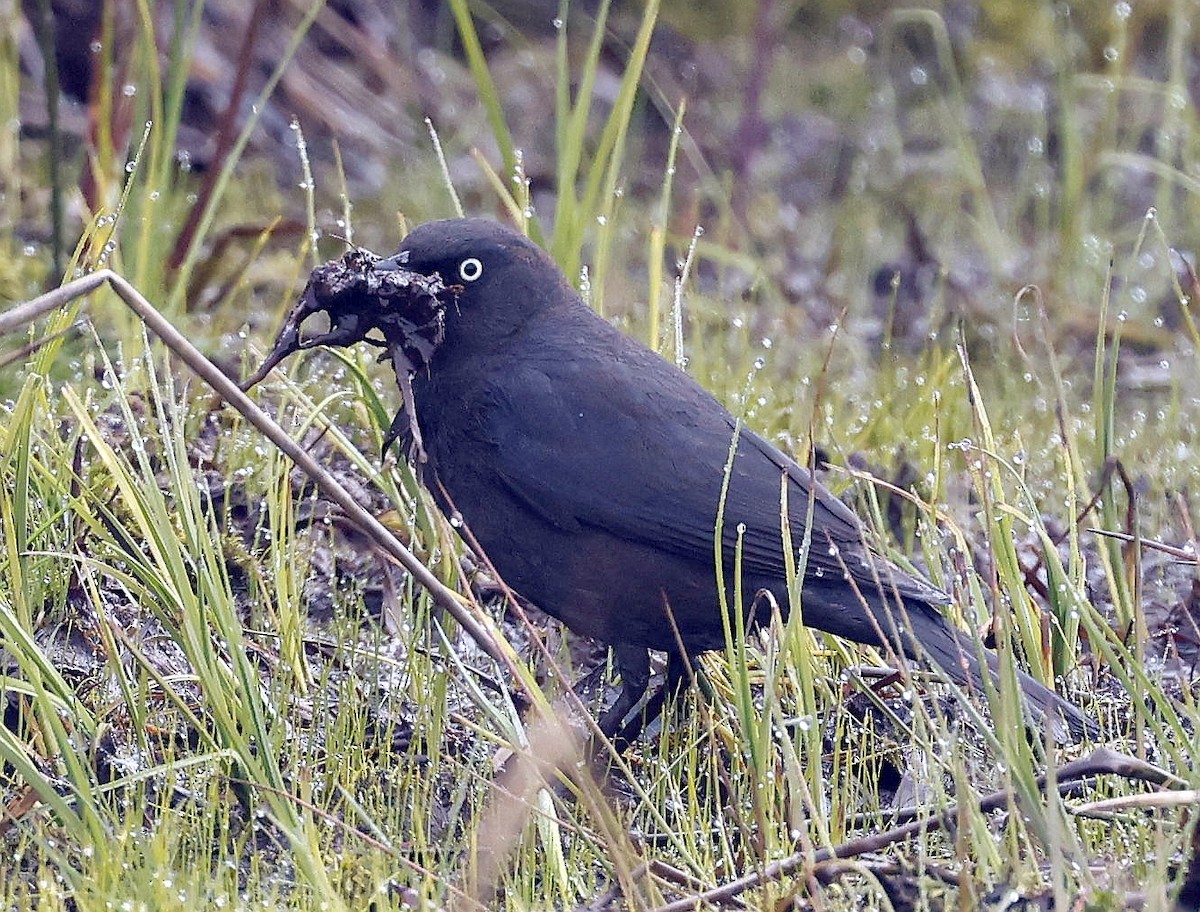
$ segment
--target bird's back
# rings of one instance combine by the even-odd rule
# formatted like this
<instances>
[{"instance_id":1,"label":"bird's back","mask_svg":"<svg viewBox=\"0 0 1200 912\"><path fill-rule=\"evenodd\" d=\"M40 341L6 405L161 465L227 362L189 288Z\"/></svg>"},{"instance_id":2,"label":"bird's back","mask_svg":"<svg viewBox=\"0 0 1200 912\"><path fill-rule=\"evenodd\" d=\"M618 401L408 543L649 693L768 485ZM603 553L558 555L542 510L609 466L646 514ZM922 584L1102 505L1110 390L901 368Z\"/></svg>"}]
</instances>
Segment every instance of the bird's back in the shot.
<instances>
[{"instance_id":1,"label":"bird's back","mask_svg":"<svg viewBox=\"0 0 1200 912\"><path fill-rule=\"evenodd\" d=\"M546 311L482 356L435 363L428 377L414 381L418 415L433 470L490 561L515 590L575 628L608 641L671 649L676 643L667 610L692 651L717 647L724 641L716 569L718 512L724 503L720 544L731 599L735 560L742 566L744 603L766 588L786 612L788 605L782 515L784 496L794 551L809 539L807 572L816 609L827 602L825 591L855 598L843 576L855 577L875 602L879 581L908 598L941 603L942 593L875 557L864 543L861 527L848 510L781 451L743 427L704 389L664 359L620 333L578 301ZM846 605L823 618L819 609L810 622L858 640L875 640L874 629ZM735 434L738 450L725 477Z\"/></svg>"}]
</instances>

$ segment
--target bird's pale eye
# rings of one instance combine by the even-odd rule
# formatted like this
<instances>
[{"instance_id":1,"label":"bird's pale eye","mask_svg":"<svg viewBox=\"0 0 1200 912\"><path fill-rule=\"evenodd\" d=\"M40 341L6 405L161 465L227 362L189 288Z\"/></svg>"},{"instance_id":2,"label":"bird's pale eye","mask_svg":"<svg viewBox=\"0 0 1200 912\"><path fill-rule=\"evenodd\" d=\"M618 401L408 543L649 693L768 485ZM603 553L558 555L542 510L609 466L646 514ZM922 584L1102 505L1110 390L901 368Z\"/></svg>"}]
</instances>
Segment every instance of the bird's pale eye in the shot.
<instances>
[{"instance_id":1,"label":"bird's pale eye","mask_svg":"<svg viewBox=\"0 0 1200 912\"><path fill-rule=\"evenodd\" d=\"M473 257L463 260L459 265L459 275L462 280L466 282L473 282L479 279L483 273L483 265L479 259Z\"/></svg>"}]
</instances>

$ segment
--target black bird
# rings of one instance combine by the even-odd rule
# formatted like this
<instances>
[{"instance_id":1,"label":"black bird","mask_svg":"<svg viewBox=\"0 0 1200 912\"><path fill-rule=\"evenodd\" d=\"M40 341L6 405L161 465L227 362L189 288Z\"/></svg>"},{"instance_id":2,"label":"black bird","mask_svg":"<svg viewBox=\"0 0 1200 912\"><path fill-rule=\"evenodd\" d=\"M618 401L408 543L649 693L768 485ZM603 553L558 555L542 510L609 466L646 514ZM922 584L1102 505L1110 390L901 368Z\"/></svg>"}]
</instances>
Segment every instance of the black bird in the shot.
<instances>
[{"instance_id":1,"label":"black bird","mask_svg":"<svg viewBox=\"0 0 1200 912\"><path fill-rule=\"evenodd\" d=\"M811 538L802 591L803 622L812 627L933 664L961 685L979 687L982 678L975 641L949 624L937 607L951 601L946 594L872 553L857 517L789 456L748 428L683 371L611 326L584 303L547 254L521 234L486 219L429 222L410 232L392 262L459 288L445 310L444 338L411 380L416 421L423 438L425 483L447 516L457 514L500 575L515 592L580 633L614 646L623 691L600 725L610 736L646 690L649 674L648 648L678 655L676 629L688 655L723 647L725 638L714 567L718 514L733 437L737 448L728 477L720 536L727 598L733 604L735 554L740 549L744 610L750 624L769 618L770 594L786 615L788 608L780 491L785 490L793 549ZM1075 735L1095 730L1087 715L1029 676L1020 676L1026 698L1040 715L1063 719ZM987 663L995 675L996 655L987 653Z\"/></svg>"}]
</instances>

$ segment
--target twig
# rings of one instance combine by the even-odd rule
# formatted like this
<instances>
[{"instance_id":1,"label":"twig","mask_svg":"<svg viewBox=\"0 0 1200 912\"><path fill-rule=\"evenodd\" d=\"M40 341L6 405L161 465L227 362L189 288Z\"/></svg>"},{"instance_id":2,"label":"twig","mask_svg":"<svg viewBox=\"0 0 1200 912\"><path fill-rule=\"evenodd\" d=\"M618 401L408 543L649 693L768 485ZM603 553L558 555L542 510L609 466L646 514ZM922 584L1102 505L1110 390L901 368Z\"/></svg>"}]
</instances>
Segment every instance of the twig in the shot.
<instances>
[{"instance_id":1,"label":"twig","mask_svg":"<svg viewBox=\"0 0 1200 912\"><path fill-rule=\"evenodd\" d=\"M1127 779L1143 781L1162 787L1180 790L1187 785L1184 781L1159 768L1140 760L1114 751L1106 747L1100 747L1081 759L1067 763L1059 769L1055 778L1060 787L1069 786L1096 775L1109 774L1119 775ZM986 812L997 809L1007 804L1012 795L1011 790L1000 790L977 799L980 811ZM928 812L928 808L914 806L900 809L894 813L893 818L897 823L906 823ZM855 815L853 823L862 823L877 815ZM1047 776L1041 776L1036 780L1037 788L1046 788Z\"/></svg>"},{"instance_id":2,"label":"twig","mask_svg":"<svg viewBox=\"0 0 1200 912\"><path fill-rule=\"evenodd\" d=\"M170 268L177 269L182 263L195 240L202 216L215 192L222 168L234 144L238 117L254 60L253 52L260 29L266 16L266 2L258 0L250 14L238 57L238 65L228 103L221 117L213 157L196 201L191 207L184 225L177 237L168 261Z\"/></svg>"},{"instance_id":3,"label":"twig","mask_svg":"<svg viewBox=\"0 0 1200 912\"><path fill-rule=\"evenodd\" d=\"M1127 533L1091 527L1087 531L1094 534L1115 539L1124 543L1136 543L1149 550L1157 551L1191 564L1196 563L1200 557L1194 548L1182 548L1152 539L1137 537Z\"/></svg>"},{"instance_id":4,"label":"twig","mask_svg":"<svg viewBox=\"0 0 1200 912\"><path fill-rule=\"evenodd\" d=\"M225 374L195 347L132 285L118 274L104 268L75 280L32 300L0 313L0 336L6 335L50 312L60 308L106 284L110 285L126 305L186 364L310 477L327 497L335 503L378 545L428 591L436 604L447 611L489 656L512 671L514 680L518 680L511 654L481 618L475 616L459 596L445 585L406 548L387 527L355 500L349 492L269 415L255 403Z\"/></svg>"},{"instance_id":5,"label":"twig","mask_svg":"<svg viewBox=\"0 0 1200 912\"><path fill-rule=\"evenodd\" d=\"M692 889L699 889L701 882L691 875L673 866L659 860L651 860L638 865L631 873L631 879L640 880L651 874L668 883ZM575 912L605 912L615 906L621 897L620 884L614 884L586 905L577 908ZM745 903L735 898L728 903L735 908L745 908Z\"/></svg>"},{"instance_id":6,"label":"twig","mask_svg":"<svg viewBox=\"0 0 1200 912\"><path fill-rule=\"evenodd\" d=\"M761 870L718 887L657 908L653 912L689 912L705 904L716 905L727 903L745 891L779 880L806 866L810 867L836 859L842 860L873 852L931 830L948 828L958 820L959 807L956 803L928 817L911 821L883 832L849 840L839 845L809 853L798 852L772 863ZM1101 746L1085 757L1066 764L1058 770L1055 779L1060 784L1103 774L1116 775L1178 790L1184 786L1183 781L1158 767ZM1011 790L1002 790L979 799L977 805L982 812L1004 805L1015 795ZM1038 779L1039 787L1045 787L1046 777Z\"/></svg>"},{"instance_id":7,"label":"twig","mask_svg":"<svg viewBox=\"0 0 1200 912\"><path fill-rule=\"evenodd\" d=\"M63 146L59 115L60 109L60 86L57 57L55 16L49 0L39 0L35 20L37 37L43 58L44 76L44 89L48 121L48 142L46 155L51 191L52 259L51 263L52 275L57 278L63 274L64 213L61 160Z\"/></svg>"},{"instance_id":8,"label":"twig","mask_svg":"<svg viewBox=\"0 0 1200 912\"><path fill-rule=\"evenodd\" d=\"M1112 816L1113 812L1135 809L1187 807L1200 807L1200 790L1189 789L1181 791L1147 793L1135 795L1123 796L1096 801L1072 809L1072 815L1084 817L1094 817L1104 819Z\"/></svg>"}]
</instances>

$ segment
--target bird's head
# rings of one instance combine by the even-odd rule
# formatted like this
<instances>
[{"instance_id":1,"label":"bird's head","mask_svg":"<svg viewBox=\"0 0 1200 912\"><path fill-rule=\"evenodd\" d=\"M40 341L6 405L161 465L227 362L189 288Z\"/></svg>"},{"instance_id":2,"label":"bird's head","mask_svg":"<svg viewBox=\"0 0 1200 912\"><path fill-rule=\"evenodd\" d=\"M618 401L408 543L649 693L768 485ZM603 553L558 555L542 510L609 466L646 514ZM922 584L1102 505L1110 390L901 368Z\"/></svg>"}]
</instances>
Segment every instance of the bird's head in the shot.
<instances>
[{"instance_id":1,"label":"bird's head","mask_svg":"<svg viewBox=\"0 0 1200 912\"><path fill-rule=\"evenodd\" d=\"M485 219L472 218L435 221L418 226L406 237L391 261L401 268L427 276L437 275L448 289L444 344L448 349L492 344L520 330L527 320L545 308L576 295L549 256L526 237L498 223Z\"/></svg>"}]
</instances>

